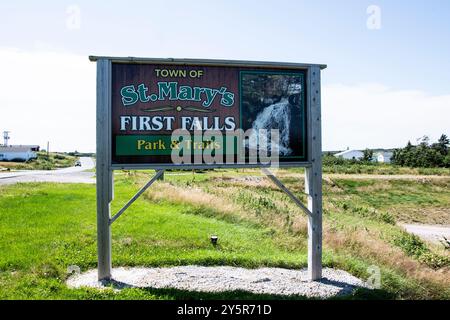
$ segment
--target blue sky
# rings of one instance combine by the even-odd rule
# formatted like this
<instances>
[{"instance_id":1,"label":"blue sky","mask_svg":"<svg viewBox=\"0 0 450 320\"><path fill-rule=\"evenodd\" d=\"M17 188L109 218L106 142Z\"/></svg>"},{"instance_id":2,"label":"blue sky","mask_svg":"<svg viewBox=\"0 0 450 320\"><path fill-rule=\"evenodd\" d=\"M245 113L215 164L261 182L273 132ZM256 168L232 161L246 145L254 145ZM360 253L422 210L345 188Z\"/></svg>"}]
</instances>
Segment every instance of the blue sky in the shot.
<instances>
[{"instance_id":1,"label":"blue sky","mask_svg":"<svg viewBox=\"0 0 450 320\"><path fill-rule=\"evenodd\" d=\"M450 1L442 0L420 1L366 1L362 0L324 1L278 1L71 1L20 1L0 4L0 49L9 50L4 55L11 57L11 49L24 59L43 58L43 54L58 55L80 66L79 70L89 70L84 73L60 75L62 79L47 79L42 83L55 81L64 82L65 76L78 79L72 81L78 95L86 94L85 99L77 97L87 104L93 104L74 117L90 116L95 103L95 91L82 89L83 84L91 83L95 74L87 59L88 55L211 58L324 63L329 66L323 73L324 123L324 148L331 149L374 147L397 147L426 133L433 138L444 131L450 134L450 121L444 122L438 112L450 117ZM381 29L370 30L366 23L370 15L366 10L371 5L379 6L381 15ZM0 96L0 108L12 117L19 117L19 104L15 107L13 100ZM24 128L11 124L3 116L0 120L0 130L8 129L15 132L17 138L25 139ZM88 133L77 148L94 149L94 126L84 127ZM79 27L71 28L66 25L73 14L73 4L79 9ZM59 142L55 145L62 149L77 147L76 141L68 135L69 146ZM366 137L356 137L354 133L358 129L371 131ZM395 121L386 121L395 114L404 124L397 128ZM35 101L49 112L58 107ZM41 142L47 139L58 140L49 131L46 137L39 137ZM366 118L378 106L380 111L371 120ZM391 134L374 134L381 130ZM379 105L375 105L366 101L378 101ZM5 83L8 74L2 74ZM23 100L20 108L26 107ZM389 123L383 128L384 120ZM424 113L431 106L430 113Z\"/></svg>"}]
</instances>

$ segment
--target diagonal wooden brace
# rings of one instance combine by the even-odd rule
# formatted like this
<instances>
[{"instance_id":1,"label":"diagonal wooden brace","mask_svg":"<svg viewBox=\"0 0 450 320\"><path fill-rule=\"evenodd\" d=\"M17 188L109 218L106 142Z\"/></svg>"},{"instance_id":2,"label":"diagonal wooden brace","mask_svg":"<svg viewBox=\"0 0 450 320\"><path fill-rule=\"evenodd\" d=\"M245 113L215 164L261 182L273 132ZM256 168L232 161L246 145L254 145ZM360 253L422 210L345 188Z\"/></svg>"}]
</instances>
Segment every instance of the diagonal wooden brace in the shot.
<instances>
[{"instance_id":1,"label":"diagonal wooden brace","mask_svg":"<svg viewBox=\"0 0 450 320\"><path fill-rule=\"evenodd\" d=\"M140 195L144 192L157 180L163 175L164 171L165 170L158 170L154 176L133 196L110 220L109 224L111 225L114 221L118 219L132 203L138 199Z\"/></svg>"},{"instance_id":2,"label":"diagonal wooden brace","mask_svg":"<svg viewBox=\"0 0 450 320\"><path fill-rule=\"evenodd\" d=\"M262 172L284 192L290 197L292 201L300 207L308 216L312 216L312 214L310 210L302 203L300 199L298 199L286 186L282 185L284 184L266 168L262 168Z\"/></svg>"}]
</instances>

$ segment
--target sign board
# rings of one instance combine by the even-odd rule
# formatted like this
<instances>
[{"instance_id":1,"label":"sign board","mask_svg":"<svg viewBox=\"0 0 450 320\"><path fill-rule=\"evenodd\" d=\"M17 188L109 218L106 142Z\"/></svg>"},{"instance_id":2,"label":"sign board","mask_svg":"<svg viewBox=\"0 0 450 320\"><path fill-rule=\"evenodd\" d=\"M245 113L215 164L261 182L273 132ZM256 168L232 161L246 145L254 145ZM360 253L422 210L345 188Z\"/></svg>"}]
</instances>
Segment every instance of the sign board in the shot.
<instances>
[{"instance_id":1,"label":"sign board","mask_svg":"<svg viewBox=\"0 0 450 320\"><path fill-rule=\"evenodd\" d=\"M112 280L111 239L111 226L138 197L162 175L165 169L179 169L229 167L262 167L264 173L292 199L308 216L308 273L311 280L322 279L322 202L321 117L320 74L325 65L288 63L214 60L90 57L91 61L97 61L97 149L96 156L98 280ZM114 197L114 169L156 169L156 173L115 215L111 216L111 203ZM280 166L305 166L305 192L308 196L307 205L303 205L299 199L283 185L267 167Z\"/></svg>"},{"instance_id":2,"label":"sign board","mask_svg":"<svg viewBox=\"0 0 450 320\"><path fill-rule=\"evenodd\" d=\"M114 168L146 167L151 168L176 166L181 167L191 167L208 165L208 167L231 166L259 166L264 164L262 154L268 159L274 159L282 165L290 165L308 162L308 120L307 79L308 67L285 64L256 65L241 63L207 63L200 60L190 63L165 62L150 59L145 61L111 61L111 163Z\"/></svg>"}]
</instances>

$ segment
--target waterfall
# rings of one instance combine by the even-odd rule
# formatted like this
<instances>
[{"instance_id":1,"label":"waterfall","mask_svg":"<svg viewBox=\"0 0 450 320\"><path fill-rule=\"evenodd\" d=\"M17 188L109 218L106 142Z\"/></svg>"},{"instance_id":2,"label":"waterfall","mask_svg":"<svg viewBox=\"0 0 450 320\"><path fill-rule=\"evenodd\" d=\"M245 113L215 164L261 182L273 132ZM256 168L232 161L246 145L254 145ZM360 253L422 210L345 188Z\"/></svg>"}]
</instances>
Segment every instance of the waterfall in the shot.
<instances>
[{"instance_id":1,"label":"waterfall","mask_svg":"<svg viewBox=\"0 0 450 320\"><path fill-rule=\"evenodd\" d=\"M290 126L291 116L290 105L287 99L282 99L281 101L264 108L257 116L252 125L253 132L252 132L246 145L253 147L259 146L260 144L264 145L266 141L268 152L278 147L279 155L282 156L289 156L293 151L289 146ZM270 129L279 129L279 144L275 146L275 142L271 142L268 135L259 135L259 143L258 145L258 137L260 129L265 129L270 133Z\"/></svg>"}]
</instances>

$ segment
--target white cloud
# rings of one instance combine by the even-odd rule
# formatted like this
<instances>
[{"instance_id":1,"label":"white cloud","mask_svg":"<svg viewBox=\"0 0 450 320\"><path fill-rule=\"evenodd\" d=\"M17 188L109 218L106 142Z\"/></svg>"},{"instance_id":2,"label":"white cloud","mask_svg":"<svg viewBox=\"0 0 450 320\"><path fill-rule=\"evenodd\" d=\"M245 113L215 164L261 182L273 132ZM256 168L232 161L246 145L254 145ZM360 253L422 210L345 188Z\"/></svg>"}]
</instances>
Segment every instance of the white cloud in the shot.
<instances>
[{"instance_id":1,"label":"white cloud","mask_svg":"<svg viewBox=\"0 0 450 320\"><path fill-rule=\"evenodd\" d=\"M14 49L0 48L0 131L6 130L11 131L10 144L38 144L45 148L48 140L51 150L66 151L78 150L83 151L95 151L95 63L89 62L88 57L65 53L49 52L25 52Z\"/></svg>"},{"instance_id":2,"label":"white cloud","mask_svg":"<svg viewBox=\"0 0 450 320\"><path fill-rule=\"evenodd\" d=\"M427 134L432 140L436 140L442 133L450 134L450 95L433 96L421 91L405 90L394 90L379 84L353 85L327 85L322 88L322 110L323 150L341 150L347 147L358 149L382 147L387 148L404 146L408 140L415 144L416 139Z\"/></svg>"}]
</instances>

